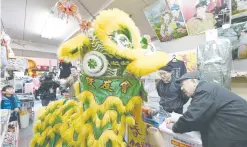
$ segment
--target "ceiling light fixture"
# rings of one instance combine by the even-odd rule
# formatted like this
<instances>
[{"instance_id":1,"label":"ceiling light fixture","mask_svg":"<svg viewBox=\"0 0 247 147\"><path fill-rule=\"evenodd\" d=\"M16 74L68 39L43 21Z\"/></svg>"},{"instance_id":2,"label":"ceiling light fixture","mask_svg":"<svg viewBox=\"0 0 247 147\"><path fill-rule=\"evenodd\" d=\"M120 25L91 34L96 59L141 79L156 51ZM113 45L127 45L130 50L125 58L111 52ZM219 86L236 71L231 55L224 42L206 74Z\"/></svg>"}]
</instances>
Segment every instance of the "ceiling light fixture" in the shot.
<instances>
[{"instance_id":1,"label":"ceiling light fixture","mask_svg":"<svg viewBox=\"0 0 247 147\"><path fill-rule=\"evenodd\" d=\"M41 33L41 36L44 38L50 39L60 37L62 34L63 36L63 30L66 30L67 26L68 26L66 20L55 16L53 13L49 13L51 14L49 15L44 27Z\"/></svg>"}]
</instances>

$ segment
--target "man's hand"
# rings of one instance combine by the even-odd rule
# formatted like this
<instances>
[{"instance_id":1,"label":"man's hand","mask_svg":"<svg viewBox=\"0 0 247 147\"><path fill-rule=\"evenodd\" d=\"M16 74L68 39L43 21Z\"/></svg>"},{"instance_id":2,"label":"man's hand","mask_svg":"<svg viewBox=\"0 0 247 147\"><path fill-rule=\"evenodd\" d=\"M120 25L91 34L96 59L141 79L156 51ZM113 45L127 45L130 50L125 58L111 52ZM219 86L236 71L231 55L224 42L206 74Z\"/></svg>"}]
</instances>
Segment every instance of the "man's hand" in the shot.
<instances>
[{"instance_id":1,"label":"man's hand","mask_svg":"<svg viewBox=\"0 0 247 147\"><path fill-rule=\"evenodd\" d=\"M174 124L175 123L168 123L170 124L166 124L166 127L171 130L172 130L172 128Z\"/></svg>"},{"instance_id":2,"label":"man's hand","mask_svg":"<svg viewBox=\"0 0 247 147\"><path fill-rule=\"evenodd\" d=\"M14 111L14 112L18 112L17 113L21 110L19 108L15 108Z\"/></svg>"},{"instance_id":3,"label":"man's hand","mask_svg":"<svg viewBox=\"0 0 247 147\"><path fill-rule=\"evenodd\" d=\"M166 127L171 130L172 130L173 124L174 126L175 121L173 121L173 120L168 118L168 119L165 120L166 124Z\"/></svg>"}]
</instances>

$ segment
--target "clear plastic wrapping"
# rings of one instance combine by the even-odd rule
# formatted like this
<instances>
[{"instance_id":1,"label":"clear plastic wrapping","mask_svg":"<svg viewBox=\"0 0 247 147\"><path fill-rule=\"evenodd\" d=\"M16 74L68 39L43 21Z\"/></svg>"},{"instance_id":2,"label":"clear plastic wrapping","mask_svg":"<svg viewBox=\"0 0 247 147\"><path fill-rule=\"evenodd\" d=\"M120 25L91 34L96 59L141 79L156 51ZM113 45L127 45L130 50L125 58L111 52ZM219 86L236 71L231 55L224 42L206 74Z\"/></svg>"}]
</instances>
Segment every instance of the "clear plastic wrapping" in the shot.
<instances>
[{"instance_id":1,"label":"clear plastic wrapping","mask_svg":"<svg viewBox=\"0 0 247 147\"><path fill-rule=\"evenodd\" d=\"M229 39L216 39L218 40L214 40L206 42L205 44L198 47L197 50L198 69L201 73L202 78L207 81L217 83L223 87L230 89L231 87L231 80L232 60L232 53L231 44Z\"/></svg>"}]
</instances>

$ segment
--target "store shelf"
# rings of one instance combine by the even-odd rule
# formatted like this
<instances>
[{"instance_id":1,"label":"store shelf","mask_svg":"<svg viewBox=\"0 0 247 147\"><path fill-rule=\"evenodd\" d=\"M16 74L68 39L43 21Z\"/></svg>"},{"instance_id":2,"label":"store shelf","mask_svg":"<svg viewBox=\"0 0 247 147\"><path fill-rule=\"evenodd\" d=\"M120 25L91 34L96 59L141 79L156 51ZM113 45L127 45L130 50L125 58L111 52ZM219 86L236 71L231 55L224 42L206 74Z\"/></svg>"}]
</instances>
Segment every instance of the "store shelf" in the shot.
<instances>
[{"instance_id":1,"label":"store shelf","mask_svg":"<svg viewBox=\"0 0 247 147\"><path fill-rule=\"evenodd\" d=\"M8 130L5 135L4 138L3 142L2 147L18 147L19 132L19 128L18 123L17 121L12 121L14 122L10 122L8 126Z\"/></svg>"},{"instance_id":2,"label":"store shelf","mask_svg":"<svg viewBox=\"0 0 247 147\"><path fill-rule=\"evenodd\" d=\"M6 133L7 133L9 122L10 117L11 113L11 111L6 109L0 109L1 123L1 129L0 127L1 132L0 147L2 147L3 141Z\"/></svg>"},{"instance_id":3,"label":"store shelf","mask_svg":"<svg viewBox=\"0 0 247 147\"><path fill-rule=\"evenodd\" d=\"M236 77L243 77L247 78L247 72L233 72L231 75L231 77L235 78Z\"/></svg>"}]
</instances>

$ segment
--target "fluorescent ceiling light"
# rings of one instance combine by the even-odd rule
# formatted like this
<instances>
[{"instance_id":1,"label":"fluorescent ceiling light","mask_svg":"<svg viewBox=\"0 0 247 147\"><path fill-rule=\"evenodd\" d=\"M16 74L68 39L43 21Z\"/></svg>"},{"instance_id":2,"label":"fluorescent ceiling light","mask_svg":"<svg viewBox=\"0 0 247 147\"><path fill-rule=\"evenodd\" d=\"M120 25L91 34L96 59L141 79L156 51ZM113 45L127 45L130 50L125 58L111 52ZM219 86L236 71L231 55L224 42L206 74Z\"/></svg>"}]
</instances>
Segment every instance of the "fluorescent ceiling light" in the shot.
<instances>
[{"instance_id":1,"label":"fluorescent ceiling light","mask_svg":"<svg viewBox=\"0 0 247 147\"><path fill-rule=\"evenodd\" d=\"M68 25L67 24L66 19L62 19L53 15L54 14L50 14L50 16L49 16L47 21L41 33L41 35L43 38L47 38L48 39L61 37L63 35L64 31L66 31Z\"/></svg>"}]
</instances>

